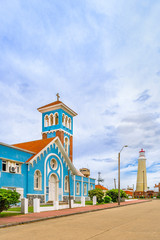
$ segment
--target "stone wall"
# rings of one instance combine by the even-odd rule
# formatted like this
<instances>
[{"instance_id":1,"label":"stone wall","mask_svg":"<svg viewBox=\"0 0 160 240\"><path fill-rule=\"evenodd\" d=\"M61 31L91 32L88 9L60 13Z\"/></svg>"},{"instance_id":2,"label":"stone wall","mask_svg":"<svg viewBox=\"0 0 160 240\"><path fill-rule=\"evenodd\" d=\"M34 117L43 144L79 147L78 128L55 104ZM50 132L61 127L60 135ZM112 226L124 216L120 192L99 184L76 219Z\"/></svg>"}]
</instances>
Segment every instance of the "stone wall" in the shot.
<instances>
[{"instance_id":1,"label":"stone wall","mask_svg":"<svg viewBox=\"0 0 160 240\"><path fill-rule=\"evenodd\" d=\"M40 203L44 203L45 201L44 195L35 195L27 194L28 202L28 203L29 206L33 206L33 199L35 198L39 198L40 199Z\"/></svg>"}]
</instances>

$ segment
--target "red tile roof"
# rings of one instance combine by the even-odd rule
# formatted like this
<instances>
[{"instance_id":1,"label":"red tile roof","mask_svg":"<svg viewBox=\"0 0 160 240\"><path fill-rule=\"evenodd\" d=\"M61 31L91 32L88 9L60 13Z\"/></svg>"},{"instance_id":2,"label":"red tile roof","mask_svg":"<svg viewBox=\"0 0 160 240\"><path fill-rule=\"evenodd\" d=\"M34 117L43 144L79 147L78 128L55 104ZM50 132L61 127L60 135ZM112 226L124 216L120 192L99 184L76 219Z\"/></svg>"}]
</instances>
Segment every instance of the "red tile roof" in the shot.
<instances>
[{"instance_id":1,"label":"red tile roof","mask_svg":"<svg viewBox=\"0 0 160 240\"><path fill-rule=\"evenodd\" d=\"M95 189L96 188L103 190L108 190L108 189L101 185L95 185Z\"/></svg>"},{"instance_id":2,"label":"red tile roof","mask_svg":"<svg viewBox=\"0 0 160 240\"><path fill-rule=\"evenodd\" d=\"M133 194L133 192L129 190L123 190L126 194L132 196Z\"/></svg>"},{"instance_id":3,"label":"red tile roof","mask_svg":"<svg viewBox=\"0 0 160 240\"><path fill-rule=\"evenodd\" d=\"M30 151L36 154L32 156L30 156L32 157L25 162L28 162L38 153L54 139L55 138L47 138L49 139L44 139L38 140L27 142L16 144L11 145L22 149L24 149Z\"/></svg>"},{"instance_id":4,"label":"red tile roof","mask_svg":"<svg viewBox=\"0 0 160 240\"><path fill-rule=\"evenodd\" d=\"M47 107L56 105L62 103L61 101L56 101L51 103L38 108L39 109Z\"/></svg>"}]
</instances>

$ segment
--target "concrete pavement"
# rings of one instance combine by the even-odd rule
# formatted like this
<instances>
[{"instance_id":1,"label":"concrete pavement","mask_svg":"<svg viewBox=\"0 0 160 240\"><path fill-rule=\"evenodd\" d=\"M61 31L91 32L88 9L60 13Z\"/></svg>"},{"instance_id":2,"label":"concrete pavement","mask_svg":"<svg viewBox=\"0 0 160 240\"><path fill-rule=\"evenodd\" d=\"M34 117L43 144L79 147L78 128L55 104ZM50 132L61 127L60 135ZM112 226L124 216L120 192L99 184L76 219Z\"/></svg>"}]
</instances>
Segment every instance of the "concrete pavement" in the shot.
<instances>
[{"instance_id":1,"label":"concrete pavement","mask_svg":"<svg viewBox=\"0 0 160 240\"><path fill-rule=\"evenodd\" d=\"M79 215L73 215L66 217L59 218L38 222L31 224L21 225L13 227L0 229L0 239L3 240L20 239L27 240L25 239L38 240L44 239L47 240L63 240L74 239L79 240L83 239L87 240L91 239L96 240L102 239L115 240L138 240L136 239L144 240L160 240L160 200L153 200L153 201L140 204L129 205L125 207L115 208L99 211L87 213Z\"/></svg>"}]
</instances>

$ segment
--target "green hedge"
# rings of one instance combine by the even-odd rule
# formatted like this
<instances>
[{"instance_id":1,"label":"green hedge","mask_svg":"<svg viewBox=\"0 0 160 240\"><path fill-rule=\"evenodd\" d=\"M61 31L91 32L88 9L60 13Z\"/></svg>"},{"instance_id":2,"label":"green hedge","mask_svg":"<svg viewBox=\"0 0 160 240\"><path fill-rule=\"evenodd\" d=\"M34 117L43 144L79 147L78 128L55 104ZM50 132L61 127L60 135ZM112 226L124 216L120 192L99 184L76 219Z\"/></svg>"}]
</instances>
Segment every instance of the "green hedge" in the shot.
<instances>
[{"instance_id":1,"label":"green hedge","mask_svg":"<svg viewBox=\"0 0 160 240\"><path fill-rule=\"evenodd\" d=\"M3 189L0 189L0 213L5 210L9 210L7 209L13 204L15 204L19 202L20 194L15 191Z\"/></svg>"}]
</instances>

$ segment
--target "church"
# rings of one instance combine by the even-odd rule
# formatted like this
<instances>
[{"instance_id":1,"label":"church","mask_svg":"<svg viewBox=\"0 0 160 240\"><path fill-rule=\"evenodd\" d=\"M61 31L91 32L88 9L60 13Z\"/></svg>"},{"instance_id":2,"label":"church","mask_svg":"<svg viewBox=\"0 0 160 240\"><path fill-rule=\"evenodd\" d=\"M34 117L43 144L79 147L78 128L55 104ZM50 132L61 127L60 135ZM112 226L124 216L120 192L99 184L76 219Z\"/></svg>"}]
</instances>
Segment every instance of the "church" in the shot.
<instances>
[{"instance_id":1,"label":"church","mask_svg":"<svg viewBox=\"0 0 160 240\"><path fill-rule=\"evenodd\" d=\"M57 99L56 101L36 109L42 114L42 139L33 141L9 145L4 143L0 143L0 188L15 190L21 194L21 198L28 198L30 206L34 198L40 198L41 203L44 203L54 201L67 201L70 193L71 198L75 200L80 200L81 196L88 198L88 191L95 188L95 179L86 176L75 168L73 161L73 118L78 114L71 109L59 100L59 94L57 94Z\"/></svg>"}]
</instances>

